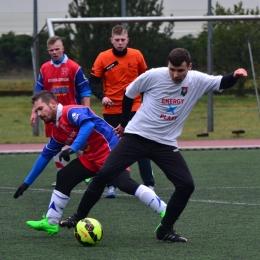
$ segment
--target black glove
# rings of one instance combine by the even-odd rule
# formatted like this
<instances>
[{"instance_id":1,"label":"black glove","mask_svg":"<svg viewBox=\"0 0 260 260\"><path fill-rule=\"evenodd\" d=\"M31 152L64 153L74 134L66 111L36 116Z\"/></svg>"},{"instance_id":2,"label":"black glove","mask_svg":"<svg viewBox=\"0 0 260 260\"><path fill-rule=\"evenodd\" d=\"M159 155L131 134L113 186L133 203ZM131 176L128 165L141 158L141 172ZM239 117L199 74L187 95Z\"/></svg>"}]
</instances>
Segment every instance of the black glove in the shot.
<instances>
[{"instance_id":1,"label":"black glove","mask_svg":"<svg viewBox=\"0 0 260 260\"><path fill-rule=\"evenodd\" d=\"M70 148L68 148L64 150L60 153L59 158L60 163L62 160L62 158L67 162L71 161L70 160L70 154L72 154L75 152Z\"/></svg>"},{"instance_id":2,"label":"black glove","mask_svg":"<svg viewBox=\"0 0 260 260\"><path fill-rule=\"evenodd\" d=\"M20 186L19 187L15 193L14 196L15 200L16 199L20 196L24 194L22 193L27 190L29 186L28 184L24 183Z\"/></svg>"}]
</instances>

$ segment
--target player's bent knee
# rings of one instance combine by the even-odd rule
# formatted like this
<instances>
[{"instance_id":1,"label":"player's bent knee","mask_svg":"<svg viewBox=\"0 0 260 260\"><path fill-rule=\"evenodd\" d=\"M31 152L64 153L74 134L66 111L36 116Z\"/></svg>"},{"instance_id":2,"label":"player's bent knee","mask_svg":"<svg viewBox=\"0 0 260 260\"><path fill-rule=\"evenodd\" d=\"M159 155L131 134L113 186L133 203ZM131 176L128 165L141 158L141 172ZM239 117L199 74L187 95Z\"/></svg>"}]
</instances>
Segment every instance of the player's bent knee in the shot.
<instances>
[{"instance_id":1,"label":"player's bent knee","mask_svg":"<svg viewBox=\"0 0 260 260\"><path fill-rule=\"evenodd\" d=\"M181 185L177 187L176 188L176 192L179 192L177 193L185 195L189 196L194 192L195 188L194 182L192 181L185 183L185 185Z\"/></svg>"},{"instance_id":2,"label":"player's bent knee","mask_svg":"<svg viewBox=\"0 0 260 260\"><path fill-rule=\"evenodd\" d=\"M129 171L125 170L125 171L121 173L118 177L114 179L115 182L117 187L122 191L131 195L135 195L135 193L140 184L139 184L132 179L131 180Z\"/></svg>"},{"instance_id":3,"label":"player's bent knee","mask_svg":"<svg viewBox=\"0 0 260 260\"><path fill-rule=\"evenodd\" d=\"M63 182L69 180L70 180L71 177L70 174L67 173L65 169L64 171L64 168L60 170L57 172L57 182Z\"/></svg>"},{"instance_id":4,"label":"player's bent knee","mask_svg":"<svg viewBox=\"0 0 260 260\"><path fill-rule=\"evenodd\" d=\"M188 193L192 194L194 192L195 188L194 182L192 181L190 181L187 186Z\"/></svg>"}]
</instances>

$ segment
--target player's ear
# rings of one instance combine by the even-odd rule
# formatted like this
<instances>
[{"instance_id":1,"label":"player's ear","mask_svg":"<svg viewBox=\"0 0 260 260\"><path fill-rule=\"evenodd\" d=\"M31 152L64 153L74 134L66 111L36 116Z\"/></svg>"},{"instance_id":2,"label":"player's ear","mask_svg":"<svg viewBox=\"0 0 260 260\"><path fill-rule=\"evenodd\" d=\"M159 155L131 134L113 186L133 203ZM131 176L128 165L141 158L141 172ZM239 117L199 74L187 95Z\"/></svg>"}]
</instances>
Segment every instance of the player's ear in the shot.
<instances>
[{"instance_id":1,"label":"player's ear","mask_svg":"<svg viewBox=\"0 0 260 260\"><path fill-rule=\"evenodd\" d=\"M191 70L192 70L192 63L190 63L188 69Z\"/></svg>"},{"instance_id":2,"label":"player's ear","mask_svg":"<svg viewBox=\"0 0 260 260\"><path fill-rule=\"evenodd\" d=\"M51 105L52 109L56 108L57 104L55 100L51 100L50 103L50 107Z\"/></svg>"}]
</instances>

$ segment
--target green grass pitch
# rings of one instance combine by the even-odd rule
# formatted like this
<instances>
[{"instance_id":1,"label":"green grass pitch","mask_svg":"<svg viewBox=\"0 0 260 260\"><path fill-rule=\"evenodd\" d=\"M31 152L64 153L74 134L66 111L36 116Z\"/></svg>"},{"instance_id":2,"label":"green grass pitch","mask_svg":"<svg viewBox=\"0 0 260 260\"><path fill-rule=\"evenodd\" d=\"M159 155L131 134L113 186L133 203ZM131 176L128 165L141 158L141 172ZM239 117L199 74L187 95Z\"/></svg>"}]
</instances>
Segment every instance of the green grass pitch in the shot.
<instances>
[{"instance_id":1,"label":"green grass pitch","mask_svg":"<svg viewBox=\"0 0 260 260\"><path fill-rule=\"evenodd\" d=\"M0 260L10 260L17 259L21 260L34 259L41 260L54 259L71 260L75 259L102 260L169 259L188 260L235 259L259 259L260 229L260 175L259 166L260 150L256 149L243 150L220 150L182 151L193 175L196 188L185 210L176 224L175 228L177 232L187 238L188 242L184 244L156 242L154 230L160 221L160 216L143 204L136 198L123 193L118 190L116 199L106 199L104 194L88 216L100 221L104 230L104 235L100 243L94 247L83 247L74 239L73 230L60 229L59 233L52 237L43 232L39 232L29 228L25 222L29 220L40 220L43 213L46 213L52 190L51 184L55 179L56 170L53 162L50 163L42 174L28 190L18 200L13 199L14 192L23 181L29 172L37 156L36 154L0 155L0 214L1 224ZM153 165L156 183L155 191L167 203L173 191L173 187L158 167ZM63 218L68 217L74 213L86 187L85 183L80 183L71 194L71 199L64 211ZM131 168L131 177L141 183L139 172L135 163Z\"/></svg>"}]
</instances>

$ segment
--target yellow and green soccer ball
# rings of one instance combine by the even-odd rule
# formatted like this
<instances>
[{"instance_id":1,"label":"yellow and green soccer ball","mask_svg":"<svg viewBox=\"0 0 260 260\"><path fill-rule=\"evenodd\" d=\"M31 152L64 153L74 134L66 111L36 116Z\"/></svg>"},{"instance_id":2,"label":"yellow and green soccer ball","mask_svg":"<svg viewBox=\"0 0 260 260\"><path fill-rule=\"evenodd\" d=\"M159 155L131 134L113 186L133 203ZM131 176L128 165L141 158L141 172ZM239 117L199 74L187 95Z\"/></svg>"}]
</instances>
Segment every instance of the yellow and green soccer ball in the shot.
<instances>
[{"instance_id":1,"label":"yellow and green soccer ball","mask_svg":"<svg viewBox=\"0 0 260 260\"><path fill-rule=\"evenodd\" d=\"M102 226L98 220L91 218L85 218L81 220L77 223L77 224L74 231L75 238L76 238L78 242L84 246L93 246L99 243L102 238L103 234L103 231Z\"/></svg>"}]
</instances>

